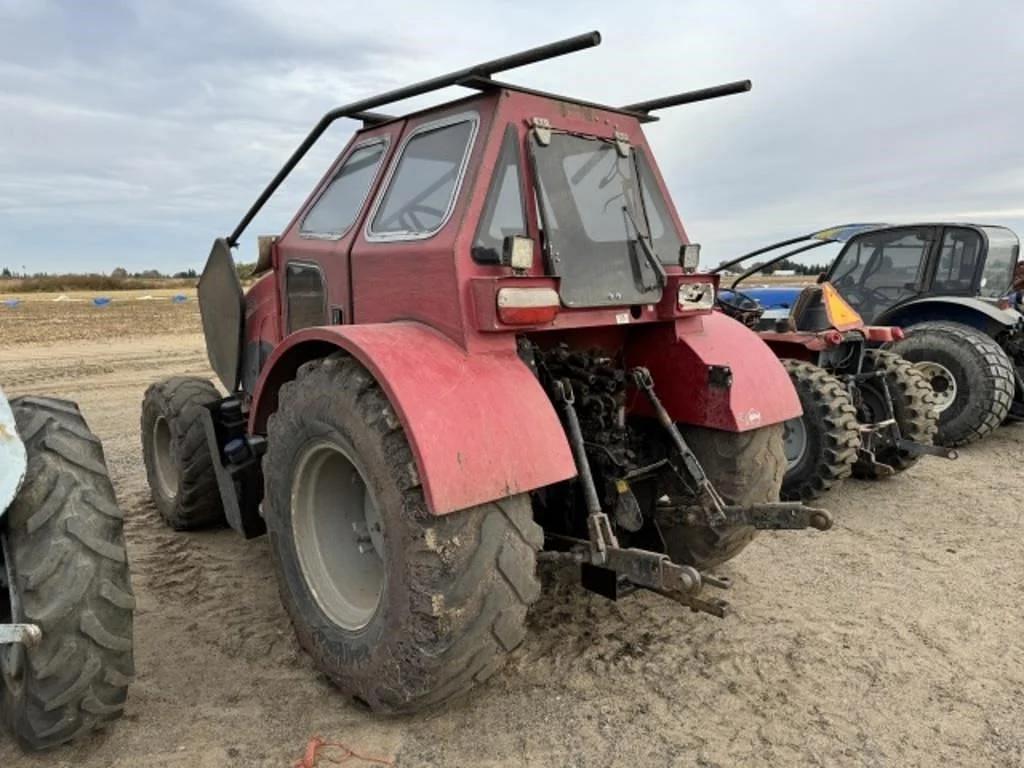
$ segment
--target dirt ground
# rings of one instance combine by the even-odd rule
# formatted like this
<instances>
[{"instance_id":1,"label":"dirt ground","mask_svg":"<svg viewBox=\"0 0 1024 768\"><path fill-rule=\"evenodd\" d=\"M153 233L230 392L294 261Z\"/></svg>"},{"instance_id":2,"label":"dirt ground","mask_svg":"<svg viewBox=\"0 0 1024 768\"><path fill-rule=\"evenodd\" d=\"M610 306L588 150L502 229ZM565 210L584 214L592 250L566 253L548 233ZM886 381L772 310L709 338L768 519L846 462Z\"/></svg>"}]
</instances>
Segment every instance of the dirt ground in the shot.
<instances>
[{"instance_id":1,"label":"dirt ground","mask_svg":"<svg viewBox=\"0 0 1024 768\"><path fill-rule=\"evenodd\" d=\"M616 604L579 590L569 569L544 568L545 594L530 616L531 633L506 668L470 696L422 716L380 719L354 707L330 686L298 648L278 599L266 542L245 542L228 530L182 536L163 528L147 494L138 443L139 405L147 383L175 373L208 374L194 301L175 306L167 299L134 303L118 297L104 310L83 302L29 302L0 312L0 381L10 395L40 393L78 399L93 429L102 437L125 517L138 603L136 630L138 675L124 719L105 734L43 756L26 756L0 734L0 765L7 767L292 766L314 734L404 766L937 766L1018 766L1024 764L1024 529L1020 482L1024 453L1024 427L1009 427L950 462L931 458L896 480L874 484L851 482L824 499L839 521L830 533L765 534L722 572L734 577L733 615L724 620L689 613L660 597L644 593Z\"/></svg>"}]
</instances>

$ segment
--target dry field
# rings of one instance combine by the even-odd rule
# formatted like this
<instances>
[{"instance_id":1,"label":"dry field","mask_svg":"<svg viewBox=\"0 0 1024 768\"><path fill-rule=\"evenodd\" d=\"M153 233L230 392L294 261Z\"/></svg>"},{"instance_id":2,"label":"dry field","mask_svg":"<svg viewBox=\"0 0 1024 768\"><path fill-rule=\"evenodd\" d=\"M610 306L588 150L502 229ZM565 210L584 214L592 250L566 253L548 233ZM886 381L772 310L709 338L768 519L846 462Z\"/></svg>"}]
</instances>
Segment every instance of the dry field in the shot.
<instances>
[{"instance_id":1,"label":"dry field","mask_svg":"<svg viewBox=\"0 0 1024 768\"><path fill-rule=\"evenodd\" d=\"M531 615L531 634L503 672L468 697L420 717L376 718L349 704L318 674L297 647L278 599L267 546L263 540L246 543L227 530L181 536L163 528L147 495L138 444L139 405L147 382L176 373L207 373L195 303L116 301L104 310L81 303L27 302L13 311L0 306L0 381L11 394L42 393L77 399L104 445L124 511L137 596L137 677L125 718L106 734L44 756L27 757L0 734L0 767L291 766L314 734L404 766L928 766L1021 766L1024 762L1024 578L1021 466L1024 462L1024 427L1004 428L986 442L963 451L959 462L926 460L904 476L881 484L851 482L824 500L839 522L831 532L765 535L723 571L734 577L734 615L724 621L691 613L648 593L614 604L575 588L569 570L544 569L545 594Z\"/></svg>"}]
</instances>

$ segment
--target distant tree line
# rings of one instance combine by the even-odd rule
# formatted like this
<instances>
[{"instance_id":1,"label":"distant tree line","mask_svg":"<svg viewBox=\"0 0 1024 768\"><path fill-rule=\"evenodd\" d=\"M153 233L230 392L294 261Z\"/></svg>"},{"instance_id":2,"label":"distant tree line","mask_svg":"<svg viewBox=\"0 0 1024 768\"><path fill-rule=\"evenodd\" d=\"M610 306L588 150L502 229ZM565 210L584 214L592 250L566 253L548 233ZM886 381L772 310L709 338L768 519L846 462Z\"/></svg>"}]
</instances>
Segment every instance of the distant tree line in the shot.
<instances>
[{"instance_id":1,"label":"distant tree line","mask_svg":"<svg viewBox=\"0 0 1024 768\"><path fill-rule=\"evenodd\" d=\"M145 280L149 281L168 280L183 280L196 279L200 276L195 269L188 269L168 274L155 269L131 272L122 267L117 267L111 271L109 275L93 272L77 274L82 277L107 278L114 281L127 280ZM20 280L37 279L42 279L54 277L67 277L72 275L66 273L54 274L43 272L30 273L23 266L20 272L7 267L2 267L0 271L0 279ZM255 269L255 263L236 263L236 270L241 280L246 280L251 278Z\"/></svg>"},{"instance_id":2,"label":"distant tree line","mask_svg":"<svg viewBox=\"0 0 1024 768\"><path fill-rule=\"evenodd\" d=\"M782 261L772 264L768 269L769 273L781 270L786 271L792 271L796 275L817 275L828 270L828 264L812 264L808 265L799 263L788 259L783 259ZM733 268L733 272L744 272L748 270L759 269L765 262L754 262L750 264L739 265Z\"/></svg>"}]
</instances>

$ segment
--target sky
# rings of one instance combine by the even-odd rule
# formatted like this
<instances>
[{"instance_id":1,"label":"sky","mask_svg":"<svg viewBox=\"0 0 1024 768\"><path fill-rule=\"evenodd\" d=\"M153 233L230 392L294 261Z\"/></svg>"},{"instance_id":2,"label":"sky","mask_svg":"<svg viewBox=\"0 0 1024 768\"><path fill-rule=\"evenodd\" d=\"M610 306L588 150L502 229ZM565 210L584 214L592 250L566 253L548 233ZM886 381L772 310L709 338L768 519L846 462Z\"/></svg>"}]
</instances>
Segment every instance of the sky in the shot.
<instances>
[{"instance_id":1,"label":"sky","mask_svg":"<svg viewBox=\"0 0 1024 768\"><path fill-rule=\"evenodd\" d=\"M505 73L501 79L617 105L748 77L755 86L746 94L666 111L646 131L690 238L702 244L704 264L712 264L775 240L847 221L971 220L1024 228L1024 2L914 0L867 2L647 1L632 5L598 0L351 3L340 0L0 0L0 267L33 272L201 269L213 238L227 234L316 120L331 107L497 56L597 28L604 35L601 47ZM357 125L343 120L335 125L250 228L235 257L255 260L255 234L279 233ZM412 109L462 95L454 90L406 102Z\"/></svg>"}]
</instances>

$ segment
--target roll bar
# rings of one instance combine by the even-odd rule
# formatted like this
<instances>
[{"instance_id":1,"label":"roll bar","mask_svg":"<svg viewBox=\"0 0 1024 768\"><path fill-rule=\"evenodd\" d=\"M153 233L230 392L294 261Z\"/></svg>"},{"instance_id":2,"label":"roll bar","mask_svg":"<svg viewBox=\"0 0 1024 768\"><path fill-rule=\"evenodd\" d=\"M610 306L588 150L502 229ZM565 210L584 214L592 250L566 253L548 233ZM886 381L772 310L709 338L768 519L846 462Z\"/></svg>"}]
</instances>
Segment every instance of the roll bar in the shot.
<instances>
[{"instance_id":1,"label":"roll bar","mask_svg":"<svg viewBox=\"0 0 1024 768\"><path fill-rule=\"evenodd\" d=\"M351 117L375 119L372 110L384 105L455 85L467 79L489 77L496 73L564 55L599 45L601 41L600 32L593 31L489 61L338 107L326 113L288 159L247 212L226 241L233 248L249 224L292 171L332 123L342 118Z\"/></svg>"}]
</instances>

